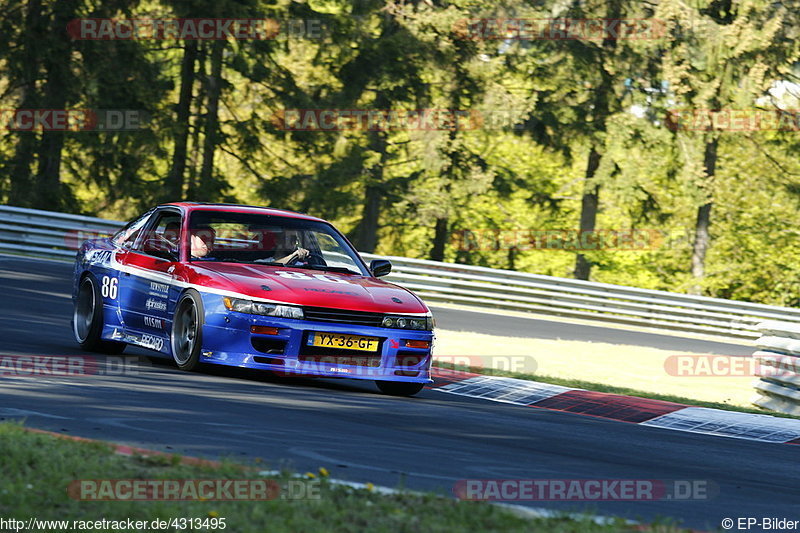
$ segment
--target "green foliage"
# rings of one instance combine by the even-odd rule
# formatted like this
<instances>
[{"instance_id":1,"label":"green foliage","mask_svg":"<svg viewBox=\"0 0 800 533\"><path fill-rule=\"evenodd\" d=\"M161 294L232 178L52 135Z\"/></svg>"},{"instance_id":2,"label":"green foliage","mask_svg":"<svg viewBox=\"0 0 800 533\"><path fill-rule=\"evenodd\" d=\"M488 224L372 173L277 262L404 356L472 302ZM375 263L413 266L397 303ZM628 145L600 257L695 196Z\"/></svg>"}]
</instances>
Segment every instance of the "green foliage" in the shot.
<instances>
[{"instance_id":1,"label":"green foliage","mask_svg":"<svg viewBox=\"0 0 800 533\"><path fill-rule=\"evenodd\" d=\"M457 531L472 532L498 531L509 532L545 531L586 533L619 531L627 525L621 518L599 526L591 512L531 519L486 502L459 501L439 493L406 492L400 486L395 493L386 494L367 483L363 489L329 482L326 469L320 467L320 477L308 472L304 478L287 470L266 476L258 473L263 469L230 461L208 466L182 464L183 457L136 456L128 457L117 455L103 443L69 441L56 436L33 433L18 425L5 422L0 425L0 451L5 459L0 465L4 488L0 493L0 510L8 520L16 519L21 523L33 516L47 531L82 529L81 522L105 531L117 529L128 520L151 523L155 518L168 522L183 517L191 520L187 524L225 524L224 529L241 533L316 531L345 532L367 530L383 533L424 531L439 532ZM70 486L89 479L109 486L116 480L135 481L180 480L195 486L199 481L213 480L223 484L229 481L259 480L280 489L280 497L255 501L231 499L230 494L239 494L234 489L212 499L161 500L145 501L138 499L77 499L79 493L67 491ZM658 526L657 531L681 533L681 528ZM66 521L66 527L54 524L46 526L41 521ZM280 458L274 457L268 463L277 464Z\"/></svg>"},{"instance_id":2,"label":"green foliage","mask_svg":"<svg viewBox=\"0 0 800 533\"><path fill-rule=\"evenodd\" d=\"M574 230L579 226L582 196L595 185L600 192L595 227L599 230L648 230L655 236L650 250L584 250L594 280L789 305L800 305L800 258L796 249L800 187L797 132L672 131L667 112L683 109L797 109L798 13L778 3L761 0L726 2L700 0L537 2L510 0L488 3L470 0L397 2L326 0L301 2L116 0L109 2L12 0L0 8L0 109L31 109L57 105L70 109L135 109L150 115L146 128L136 131L31 132L0 130L0 202L124 219L165 198L252 203L298 210L331 219L363 250L570 276L579 250L543 249L525 240L534 232ZM186 40L72 40L61 26L64 18L161 18L194 17L269 18L280 23L281 33L268 40L198 41L190 72L182 72ZM612 16L663 22L664 33L645 39L481 39L470 33L480 19L602 18ZM431 110L466 111L471 119L458 128L291 130L282 119L293 110L356 110ZM699 205L713 203L704 278L692 278L692 246ZM705 146L718 138L715 172L710 177L704 165ZM589 153L601 155L597 170L587 175ZM477 246L464 244L464 235L480 235Z\"/></svg>"}]
</instances>

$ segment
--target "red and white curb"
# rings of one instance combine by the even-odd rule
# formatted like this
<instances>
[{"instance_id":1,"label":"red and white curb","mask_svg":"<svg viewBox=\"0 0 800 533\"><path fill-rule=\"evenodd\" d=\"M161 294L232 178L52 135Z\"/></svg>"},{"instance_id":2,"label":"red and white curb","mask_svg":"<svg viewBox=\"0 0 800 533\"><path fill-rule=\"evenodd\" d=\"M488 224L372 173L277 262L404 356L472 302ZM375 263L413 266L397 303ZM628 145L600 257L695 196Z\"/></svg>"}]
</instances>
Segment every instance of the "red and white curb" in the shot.
<instances>
[{"instance_id":1,"label":"red and white curb","mask_svg":"<svg viewBox=\"0 0 800 533\"><path fill-rule=\"evenodd\" d=\"M591 391L513 378L483 375L433 367L432 374L435 382L430 389L441 392L524 406L581 414L607 419L688 432L774 443L800 444L800 420L776 417L764 414L754 414L691 406L666 401Z\"/></svg>"}]
</instances>

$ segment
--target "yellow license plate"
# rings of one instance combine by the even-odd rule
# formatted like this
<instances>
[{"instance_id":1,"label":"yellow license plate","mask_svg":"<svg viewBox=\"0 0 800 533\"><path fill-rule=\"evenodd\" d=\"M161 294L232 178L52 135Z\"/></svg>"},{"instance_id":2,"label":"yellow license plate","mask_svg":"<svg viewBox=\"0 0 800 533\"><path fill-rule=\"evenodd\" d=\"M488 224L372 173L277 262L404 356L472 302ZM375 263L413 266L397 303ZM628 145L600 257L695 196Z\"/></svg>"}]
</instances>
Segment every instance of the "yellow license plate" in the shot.
<instances>
[{"instance_id":1,"label":"yellow license plate","mask_svg":"<svg viewBox=\"0 0 800 533\"><path fill-rule=\"evenodd\" d=\"M373 352L377 350L379 345L379 339L374 337L368 337L353 335L313 332L309 334L307 345L311 346L364 351L369 351Z\"/></svg>"}]
</instances>

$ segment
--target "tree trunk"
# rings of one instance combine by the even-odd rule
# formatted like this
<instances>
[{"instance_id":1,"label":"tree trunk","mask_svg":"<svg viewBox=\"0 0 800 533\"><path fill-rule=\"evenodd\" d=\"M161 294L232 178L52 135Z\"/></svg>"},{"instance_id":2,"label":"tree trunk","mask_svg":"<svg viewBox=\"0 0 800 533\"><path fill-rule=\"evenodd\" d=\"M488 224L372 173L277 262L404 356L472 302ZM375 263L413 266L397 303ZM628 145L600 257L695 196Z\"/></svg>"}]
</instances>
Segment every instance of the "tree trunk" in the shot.
<instances>
[{"instance_id":1,"label":"tree trunk","mask_svg":"<svg viewBox=\"0 0 800 533\"><path fill-rule=\"evenodd\" d=\"M47 131L42 134L38 157L38 165L35 181L35 195L32 207L41 209L60 210L68 206L68 196L60 179L61 160L65 134L61 131ZM44 89L43 108L48 109L66 109L71 91L71 62L72 48L70 40L60 40L50 49L45 64L47 79ZM77 0L61 0L55 4L51 28L54 35L63 30L69 21L75 18L77 9Z\"/></svg>"},{"instance_id":2,"label":"tree trunk","mask_svg":"<svg viewBox=\"0 0 800 533\"><path fill-rule=\"evenodd\" d=\"M355 235L355 245L359 251L369 253L374 253L378 243L378 227L380 212L380 205L383 194L383 188L378 184L369 184L365 189L361 220L359 221ZM373 169L378 174L383 175L382 169Z\"/></svg>"},{"instance_id":3,"label":"tree trunk","mask_svg":"<svg viewBox=\"0 0 800 533\"><path fill-rule=\"evenodd\" d=\"M362 216L354 232L355 244L358 250L368 253L374 253L378 243L378 231L381 203L384 191L383 184L384 168L387 158L387 150L386 133L379 131L370 131L369 136L369 149L380 154L380 159L378 163L367 170L368 175L364 195L364 202L362 208Z\"/></svg>"},{"instance_id":4,"label":"tree trunk","mask_svg":"<svg viewBox=\"0 0 800 533\"><path fill-rule=\"evenodd\" d=\"M189 128L190 106L191 106L195 76L195 62L197 54L197 42L192 40L185 40L184 51L181 66L181 83L179 101L176 110L176 120L174 142L174 148L171 166L165 185L163 200L168 201L176 201L181 199L183 195Z\"/></svg>"},{"instance_id":5,"label":"tree trunk","mask_svg":"<svg viewBox=\"0 0 800 533\"><path fill-rule=\"evenodd\" d=\"M606 132L606 122L611 112L610 102L613 98L615 76L606 69L606 65L612 61L617 45L617 39L608 36L603 39L597 63L602 81L594 91L593 113L595 126L592 134L594 143L599 143L597 134ZM596 144L593 144L590 151L585 175L586 179L582 199L580 222L580 231L594 231L599 200L599 184L595 184L591 180L595 175L600 163L601 157ZM581 280L589 280L592 265L583 254L579 253L576 258L574 277ZM610 0L606 5L606 20L619 20L622 11L621 2L617 0Z\"/></svg>"},{"instance_id":6,"label":"tree trunk","mask_svg":"<svg viewBox=\"0 0 800 533\"><path fill-rule=\"evenodd\" d=\"M219 122L218 111L221 92L221 80L225 40L217 40L212 44L210 73L206 83L208 88L207 107L204 130L205 134L203 145L203 158L200 175L199 190L204 199L211 200L220 193L219 186L213 182L213 167L215 151L219 141Z\"/></svg>"},{"instance_id":7,"label":"tree trunk","mask_svg":"<svg viewBox=\"0 0 800 533\"><path fill-rule=\"evenodd\" d=\"M448 238L448 232L449 222L448 218L436 218L435 231L432 247L428 257L434 261L444 261L444 251Z\"/></svg>"},{"instance_id":8,"label":"tree trunk","mask_svg":"<svg viewBox=\"0 0 800 533\"><path fill-rule=\"evenodd\" d=\"M452 206L455 202L452 194L453 188L457 181L464 178L464 164L460 150L458 132L456 128L450 128L448 135L448 141L443 148L439 149L443 157L447 161L441 170L441 174L444 179L443 190L443 198L440 213L436 218L433 238L429 258L434 261L444 261L445 246L449 240L449 218L452 213ZM470 74L465 65L471 56L471 51L464 41L455 40L455 60L452 64L448 94L449 108L453 110L461 110L466 90L471 84ZM470 95L473 99L477 93Z\"/></svg>"},{"instance_id":9,"label":"tree trunk","mask_svg":"<svg viewBox=\"0 0 800 533\"><path fill-rule=\"evenodd\" d=\"M194 127L191 131L189 138L190 149L191 153L187 155L188 159L185 192L185 198L190 201L202 199L199 195L199 172L202 158L201 127ZM206 68L207 50L207 44L204 42L199 42L196 61L197 65L196 74L196 78L200 80L207 80ZM202 116L207 96L207 83L200 83L198 91L194 96L192 105L194 110L189 112L196 117Z\"/></svg>"},{"instance_id":10,"label":"tree trunk","mask_svg":"<svg viewBox=\"0 0 800 533\"><path fill-rule=\"evenodd\" d=\"M516 270L515 266L515 262L518 249L516 246L511 246L508 251L507 257L508 261L508 270Z\"/></svg>"},{"instance_id":11,"label":"tree trunk","mask_svg":"<svg viewBox=\"0 0 800 533\"><path fill-rule=\"evenodd\" d=\"M37 50L44 32L42 26L41 0L29 0L25 16L25 25L21 42L22 49L21 56L21 98L19 104L19 109L33 109L39 107L36 86L39 65L42 57ZM32 171L37 137L34 132L15 132L8 134L17 137L13 155L3 171L9 178L8 204L23 207L32 207L33 194Z\"/></svg>"},{"instance_id":12,"label":"tree trunk","mask_svg":"<svg viewBox=\"0 0 800 533\"><path fill-rule=\"evenodd\" d=\"M580 221L579 227L580 235L584 232L595 230L596 219L599 203L599 185L592 180L600 164L601 156L593 146L590 151L586 168L584 190L582 198ZM574 273L575 279L584 280L589 280L591 268L591 264L581 252L577 255Z\"/></svg>"},{"instance_id":13,"label":"tree trunk","mask_svg":"<svg viewBox=\"0 0 800 533\"><path fill-rule=\"evenodd\" d=\"M702 294L701 282L705 274L705 261L710 242L709 230L710 224L710 216L713 204L711 191L707 190L707 201L698 208L695 229L695 236L691 261L692 275L696 282L689 292L693 294ZM705 143L704 158L705 184L708 189L714 182L717 154L718 138L714 137Z\"/></svg>"}]
</instances>

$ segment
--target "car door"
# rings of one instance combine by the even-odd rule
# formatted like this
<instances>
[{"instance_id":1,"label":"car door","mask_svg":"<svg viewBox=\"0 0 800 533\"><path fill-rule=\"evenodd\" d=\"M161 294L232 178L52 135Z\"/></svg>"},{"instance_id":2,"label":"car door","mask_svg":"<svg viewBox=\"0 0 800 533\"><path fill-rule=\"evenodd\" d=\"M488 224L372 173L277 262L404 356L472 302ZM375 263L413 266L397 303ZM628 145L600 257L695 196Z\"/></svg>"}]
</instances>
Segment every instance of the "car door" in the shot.
<instances>
[{"instance_id":1,"label":"car door","mask_svg":"<svg viewBox=\"0 0 800 533\"><path fill-rule=\"evenodd\" d=\"M173 285L173 273L178 263L178 238L182 216L178 209L164 208L156 211L143 234L132 247L127 250L123 259L124 268L120 278L120 291L125 293L126 301L121 311L128 341L149 348L166 353L168 352L168 338L171 325L171 312L180 290Z\"/></svg>"},{"instance_id":2,"label":"car door","mask_svg":"<svg viewBox=\"0 0 800 533\"><path fill-rule=\"evenodd\" d=\"M128 224L117 232L110 240L111 247L107 250L101 249L91 250L84 259L89 263L91 271L97 279L104 302L105 313L104 323L114 328L113 337L122 339L125 325L122 321L122 314L121 310L127 307L129 299L123 284L119 283L124 280L124 261L129 249L133 246L150 220L154 210L150 210ZM119 326L122 326L122 331L118 330Z\"/></svg>"}]
</instances>

